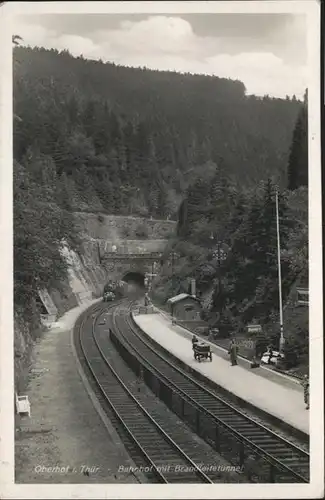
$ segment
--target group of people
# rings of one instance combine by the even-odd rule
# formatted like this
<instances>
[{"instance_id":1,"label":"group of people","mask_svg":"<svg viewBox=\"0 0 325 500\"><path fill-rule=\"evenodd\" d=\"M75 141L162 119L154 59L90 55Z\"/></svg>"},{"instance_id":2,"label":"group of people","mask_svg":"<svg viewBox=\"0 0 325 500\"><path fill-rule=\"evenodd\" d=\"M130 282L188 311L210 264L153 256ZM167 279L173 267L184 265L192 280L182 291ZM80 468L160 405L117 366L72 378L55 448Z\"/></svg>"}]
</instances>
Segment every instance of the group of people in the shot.
<instances>
[{"instance_id":1,"label":"group of people","mask_svg":"<svg viewBox=\"0 0 325 500\"><path fill-rule=\"evenodd\" d=\"M303 387L304 391L304 401L306 405L306 409L309 410L309 379L308 375L305 375L301 383Z\"/></svg>"},{"instance_id":2,"label":"group of people","mask_svg":"<svg viewBox=\"0 0 325 500\"><path fill-rule=\"evenodd\" d=\"M238 354L239 350L239 347L237 343L235 338L232 338L229 346L228 353L230 357L231 366L235 366L238 364L237 361ZM306 409L309 410L309 379L308 375L305 375L301 383L303 387L304 391L304 401L306 405ZM198 341L196 335L193 335L192 340L192 344L193 350ZM272 354L272 351L270 348L270 358ZM255 366L259 366L258 362Z\"/></svg>"}]
</instances>

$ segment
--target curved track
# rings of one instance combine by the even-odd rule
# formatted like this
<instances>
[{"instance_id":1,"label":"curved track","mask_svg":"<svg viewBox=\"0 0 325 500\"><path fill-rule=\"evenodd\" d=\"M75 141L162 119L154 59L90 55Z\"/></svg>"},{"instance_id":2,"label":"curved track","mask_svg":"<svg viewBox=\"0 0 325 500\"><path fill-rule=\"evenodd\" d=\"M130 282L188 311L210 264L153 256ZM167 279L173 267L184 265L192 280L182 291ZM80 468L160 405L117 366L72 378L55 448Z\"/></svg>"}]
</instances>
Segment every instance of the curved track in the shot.
<instances>
[{"instance_id":1,"label":"curved track","mask_svg":"<svg viewBox=\"0 0 325 500\"><path fill-rule=\"evenodd\" d=\"M134 461L152 482L169 483L213 483L213 477L209 474L205 474L200 468L178 444L173 440L134 396L107 360L96 338L96 321L101 314L117 304L108 307L101 305L94 308L77 323L74 334L74 340L78 356L85 370L95 383L95 392L103 407L109 407L108 415L114 425L118 430L127 446Z\"/></svg>"},{"instance_id":2,"label":"curved track","mask_svg":"<svg viewBox=\"0 0 325 500\"><path fill-rule=\"evenodd\" d=\"M184 401L194 410L194 420L200 414L201 422L206 422L196 426L197 432L211 444L211 429L218 429L219 437L213 439L216 449L233 463L238 464L238 456L240 465L247 462L248 454L259 466L258 481L267 482L309 482L309 454L253 420L219 397L177 366L151 344L149 339L141 331L134 322L131 316L131 301L120 304L114 309L113 322L117 345L122 355L126 356L126 350L130 361L130 353L159 380L166 385L183 400L181 415L185 420L190 421L193 416L184 414ZM228 440L230 444L230 449L219 444ZM227 435L224 439L220 438L220 432ZM231 453L236 449L237 453ZM180 413L173 408L175 412Z\"/></svg>"}]
</instances>

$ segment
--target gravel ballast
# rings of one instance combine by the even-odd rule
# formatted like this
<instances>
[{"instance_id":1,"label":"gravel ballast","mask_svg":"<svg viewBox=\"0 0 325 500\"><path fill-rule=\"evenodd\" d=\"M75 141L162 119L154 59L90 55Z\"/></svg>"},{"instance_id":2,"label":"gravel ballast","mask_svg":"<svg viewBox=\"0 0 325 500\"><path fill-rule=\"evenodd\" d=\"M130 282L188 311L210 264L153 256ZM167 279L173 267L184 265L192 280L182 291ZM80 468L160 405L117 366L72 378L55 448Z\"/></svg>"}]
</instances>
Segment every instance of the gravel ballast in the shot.
<instances>
[{"instance_id":1,"label":"gravel ballast","mask_svg":"<svg viewBox=\"0 0 325 500\"><path fill-rule=\"evenodd\" d=\"M15 483L26 483L139 483L143 478L133 475L119 474L118 470L121 465L128 466L132 465L123 445L118 438L109 421L104 422L95 407L78 370L79 368L71 342L72 338L71 331L75 321L85 306L70 311L36 343L33 353L33 360L29 372L25 394L28 395L31 406L31 419L27 416L15 416Z\"/></svg>"}]
</instances>

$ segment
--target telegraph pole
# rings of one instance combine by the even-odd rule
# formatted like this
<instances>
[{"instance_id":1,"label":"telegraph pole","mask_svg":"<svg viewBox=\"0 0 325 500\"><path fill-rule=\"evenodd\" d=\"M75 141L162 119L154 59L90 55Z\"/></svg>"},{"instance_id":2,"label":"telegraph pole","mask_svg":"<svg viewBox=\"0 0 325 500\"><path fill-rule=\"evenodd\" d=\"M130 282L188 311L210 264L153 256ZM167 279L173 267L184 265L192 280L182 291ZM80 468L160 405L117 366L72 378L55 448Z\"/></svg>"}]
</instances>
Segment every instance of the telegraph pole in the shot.
<instances>
[{"instance_id":1,"label":"telegraph pole","mask_svg":"<svg viewBox=\"0 0 325 500\"><path fill-rule=\"evenodd\" d=\"M221 267L220 244L218 240L217 245L217 254L218 272L218 282L219 298L221 295L221 288L222 284L221 277Z\"/></svg>"},{"instance_id":2,"label":"telegraph pole","mask_svg":"<svg viewBox=\"0 0 325 500\"><path fill-rule=\"evenodd\" d=\"M281 267L281 263L280 242L279 219L278 195L278 190L276 190L276 216L277 238L277 248L278 270L279 293L279 303L280 325L280 339L279 348L280 352L283 352L285 341L284 337L283 320L283 314L282 291L282 286Z\"/></svg>"},{"instance_id":3,"label":"telegraph pole","mask_svg":"<svg viewBox=\"0 0 325 500\"><path fill-rule=\"evenodd\" d=\"M172 252L172 294L173 298L175 295L175 283L174 268L174 264L175 254L176 253ZM172 302L171 312L172 320L172 324L174 324L174 305Z\"/></svg>"},{"instance_id":4,"label":"telegraph pole","mask_svg":"<svg viewBox=\"0 0 325 500\"><path fill-rule=\"evenodd\" d=\"M212 254L215 259L216 257L217 263L218 273L218 292L219 300L221 300L222 283L221 268L221 263L225 261L227 257L227 250L228 250L227 246L223 242L221 245L218 235L214 235L214 234L215 233L211 232L210 238L212 242L216 241L216 250L214 250ZM218 311L219 315L219 320L221 317L221 306Z\"/></svg>"}]
</instances>

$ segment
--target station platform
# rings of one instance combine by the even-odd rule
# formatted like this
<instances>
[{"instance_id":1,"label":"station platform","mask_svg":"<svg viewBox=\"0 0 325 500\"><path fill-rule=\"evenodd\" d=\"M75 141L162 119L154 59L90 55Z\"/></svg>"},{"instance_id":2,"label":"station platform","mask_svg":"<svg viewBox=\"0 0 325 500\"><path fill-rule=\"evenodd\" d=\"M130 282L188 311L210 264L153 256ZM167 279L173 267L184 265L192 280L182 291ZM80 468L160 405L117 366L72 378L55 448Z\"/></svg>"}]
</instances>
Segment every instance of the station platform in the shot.
<instances>
[{"instance_id":1,"label":"station platform","mask_svg":"<svg viewBox=\"0 0 325 500\"><path fill-rule=\"evenodd\" d=\"M193 334L178 325L173 325L167 317L158 313L133 315L134 322L151 338L174 356L211 382L224 389L250 405L273 417L276 421L285 423L289 429L295 429L303 435L309 435L309 411L305 409L303 394L303 389L298 382L287 377L261 368L249 369L247 360L239 360L238 366L231 366L229 358L225 350L209 342L203 337L204 342L210 344L213 355L212 362L206 361L198 362L194 360L191 341Z\"/></svg>"}]
</instances>

